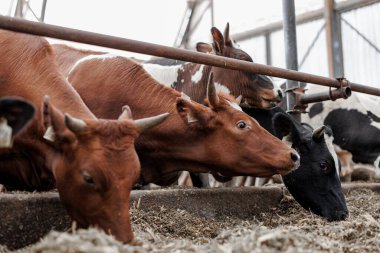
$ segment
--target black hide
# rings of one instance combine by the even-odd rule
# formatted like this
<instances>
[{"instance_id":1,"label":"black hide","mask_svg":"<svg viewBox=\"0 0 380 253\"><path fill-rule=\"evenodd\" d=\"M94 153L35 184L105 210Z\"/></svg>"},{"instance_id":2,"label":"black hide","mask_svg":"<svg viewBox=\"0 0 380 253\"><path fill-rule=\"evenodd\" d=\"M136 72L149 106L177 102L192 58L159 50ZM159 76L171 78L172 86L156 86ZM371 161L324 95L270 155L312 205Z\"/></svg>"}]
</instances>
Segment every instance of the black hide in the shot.
<instances>
[{"instance_id":1,"label":"black hide","mask_svg":"<svg viewBox=\"0 0 380 253\"><path fill-rule=\"evenodd\" d=\"M254 118L266 129L280 139L287 136L292 143L292 147L298 151L301 157L300 167L296 170L283 177L284 184L295 199L303 208L328 219L329 221L340 220L344 219L348 214L344 196L342 192L340 180L337 174L333 157L329 151L325 141L324 134L332 135L331 129L324 127L321 135L313 137L313 133L309 127L304 127L281 109L278 107L270 110L266 110L250 108L242 108L245 112Z\"/></svg>"}]
</instances>

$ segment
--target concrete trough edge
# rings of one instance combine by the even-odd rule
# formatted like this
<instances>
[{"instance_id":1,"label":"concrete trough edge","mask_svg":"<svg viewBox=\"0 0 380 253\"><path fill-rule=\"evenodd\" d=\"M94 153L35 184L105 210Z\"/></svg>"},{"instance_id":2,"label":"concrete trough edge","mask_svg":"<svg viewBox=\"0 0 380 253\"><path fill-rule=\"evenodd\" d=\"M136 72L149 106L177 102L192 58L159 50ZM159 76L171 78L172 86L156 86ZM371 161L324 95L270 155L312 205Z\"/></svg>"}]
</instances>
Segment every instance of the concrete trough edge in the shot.
<instances>
[{"instance_id":1,"label":"concrete trough edge","mask_svg":"<svg viewBox=\"0 0 380 253\"><path fill-rule=\"evenodd\" d=\"M193 188L183 189L141 190L132 191L131 196L131 205L141 210L160 210L161 208L185 210L194 214L210 218L224 216L230 216L242 218L249 217L264 212L269 212L274 208L278 206L283 196L284 187L280 186L267 186L265 187L245 187L227 188L197 189ZM42 237L52 230L64 231L71 227L71 221L61 203L57 192L49 192L45 193L0 193L0 245L5 245L10 249L17 249L36 242ZM356 183L354 184L344 184L343 189L345 193L353 190L366 188L380 193L380 183Z\"/></svg>"}]
</instances>

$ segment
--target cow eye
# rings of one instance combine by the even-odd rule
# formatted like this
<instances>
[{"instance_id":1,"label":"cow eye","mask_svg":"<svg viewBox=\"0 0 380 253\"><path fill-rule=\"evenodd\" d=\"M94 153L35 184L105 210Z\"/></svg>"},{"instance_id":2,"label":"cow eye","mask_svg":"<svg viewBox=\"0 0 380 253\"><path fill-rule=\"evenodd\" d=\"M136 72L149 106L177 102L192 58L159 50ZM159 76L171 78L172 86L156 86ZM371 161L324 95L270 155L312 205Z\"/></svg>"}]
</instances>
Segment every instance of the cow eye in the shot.
<instances>
[{"instance_id":1,"label":"cow eye","mask_svg":"<svg viewBox=\"0 0 380 253\"><path fill-rule=\"evenodd\" d=\"M320 163L320 167L322 171L322 172L327 173L329 168L327 163L326 162L322 162Z\"/></svg>"},{"instance_id":2,"label":"cow eye","mask_svg":"<svg viewBox=\"0 0 380 253\"><path fill-rule=\"evenodd\" d=\"M91 186L95 186L95 182L92 176L87 172L83 172L82 175L83 179L85 183Z\"/></svg>"},{"instance_id":3,"label":"cow eye","mask_svg":"<svg viewBox=\"0 0 380 253\"><path fill-rule=\"evenodd\" d=\"M247 128L247 126L246 122L242 121L239 121L236 125L239 129L243 129Z\"/></svg>"}]
</instances>

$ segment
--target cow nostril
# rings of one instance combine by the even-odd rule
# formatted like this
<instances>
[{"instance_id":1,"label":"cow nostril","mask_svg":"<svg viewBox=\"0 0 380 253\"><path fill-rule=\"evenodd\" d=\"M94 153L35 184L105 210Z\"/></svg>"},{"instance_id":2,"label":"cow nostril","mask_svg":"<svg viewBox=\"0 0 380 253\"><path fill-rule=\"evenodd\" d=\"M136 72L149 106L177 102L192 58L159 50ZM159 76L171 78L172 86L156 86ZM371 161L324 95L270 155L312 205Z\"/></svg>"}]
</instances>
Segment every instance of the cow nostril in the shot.
<instances>
[{"instance_id":1,"label":"cow nostril","mask_svg":"<svg viewBox=\"0 0 380 253\"><path fill-rule=\"evenodd\" d=\"M291 152L291 157L292 161L297 162L298 161L300 157L299 157L298 153L294 152Z\"/></svg>"}]
</instances>

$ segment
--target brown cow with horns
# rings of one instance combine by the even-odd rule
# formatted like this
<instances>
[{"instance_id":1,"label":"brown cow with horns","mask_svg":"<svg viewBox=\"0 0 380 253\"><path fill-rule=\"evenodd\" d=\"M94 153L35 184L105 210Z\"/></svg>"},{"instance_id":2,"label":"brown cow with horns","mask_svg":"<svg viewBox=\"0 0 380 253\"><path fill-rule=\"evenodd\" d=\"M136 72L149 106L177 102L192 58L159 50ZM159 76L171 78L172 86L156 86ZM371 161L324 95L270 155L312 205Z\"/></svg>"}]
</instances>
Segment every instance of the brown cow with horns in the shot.
<instances>
[{"instance_id":1,"label":"brown cow with horns","mask_svg":"<svg viewBox=\"0 0 380 253\"><path fill-rule=\"evenodd\" d=\"M207 100L204 106L183 96L178 92L162 85L153 79L143 68L139 63L124 57L77 49L62 45L54 45L59 65L67 79L75 88L95 115L106 118L117 118L117 107L127 103L131 108L135 116L142 117L146 115L169 111L170 115L164 123L139 137L136 143L136 149L139 155L142 166L142 184L152 182L160 184L167 184L172 182L177 178L171 177L181 170L186 170L194 172L209 172L221 174L225 176L244 175L268 176L278 173L285 174L299 166L299 155L295 150L290 148L265 130L253 119L242 111L232 96L216 94L214 84L211 77L208 85Z\"/></svg>"},{"instance_id":2,"label":"brown cow with horns","mask_svg":"<svg viewBox=\"0 0 380 253\"><path fill-rule=\"evenodd\" d=\"M15 138L12 148L0 149L0 183L9 189L26 190L47 190L57 187L62 202L73 219L82 227L95 225L114 235L119 241L128 242L133 238L130 221L129 210L130 192L140 173L140 163L134 147L135 140L142 131L162 122L168 115L133 121L128 106L117 120L101 120L96 118L86 106L78 94L64 79L57 66L52 48L44 38L0 30L0 96L19 96L33 103L36 109L36 116L26 130ZM45 94L49 96L52 102L47 98ZM121 105L117 110L121 112Z\"/></svg>"}]
</instances>

